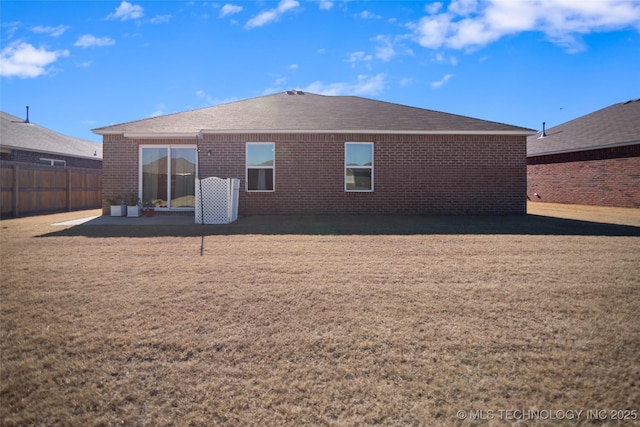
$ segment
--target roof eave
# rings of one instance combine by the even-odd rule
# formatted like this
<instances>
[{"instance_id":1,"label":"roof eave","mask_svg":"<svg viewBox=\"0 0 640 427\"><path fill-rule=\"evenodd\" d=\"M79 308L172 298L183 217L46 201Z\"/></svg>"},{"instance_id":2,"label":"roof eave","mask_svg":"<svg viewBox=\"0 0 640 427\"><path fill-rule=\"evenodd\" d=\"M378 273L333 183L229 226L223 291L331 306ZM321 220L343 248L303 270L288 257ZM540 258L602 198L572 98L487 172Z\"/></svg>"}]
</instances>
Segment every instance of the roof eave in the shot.
<instances>
[{"instance_id":1,"label":"roof eave","mask_svg":"<svg viewBox=\"0 0 640 427\"><path fill-rule=\"evenodd\" d=\"M415 135L492 135L529 136L535 134L535 131L525 129L503 130L387 130L365 129L344 129L326 130L284 129L203 129L197 132L133 132L120 130L118 131L104 131L94 130L93 132L102 136L113 135L121 135L127 138L136 139L175 139L196 138L203 135L212 134L336 134L340 133L345 134L392 134Z\"/></svg>"},{"instance_id":2,"label":"roof eave","mask_svg":"<svg viewBox=\"0 0 640 427\"><path fill-rule=\"evenodd\" d=\"M303 134L336 134L340 133L345 134L393 134L416 135L511 135L530 136L536 132L524 129L520 130L495 130L491 131L469 130L388 130L366 129L345 129L323 130L298 130L290 129L286 130L252 129L243 130L231 129L216 130L214 129L202 129L199 134L235 134L252 133Z\"/></svg>"},{"instance_id":3,"label":"roof eave","mask_svg":"<svg viewBox=\"0 0 640 427\"><path fill-rule=\"evenodd\" d=\"M550 151L527 154L527 157L535 157L549 155L564 154L568 153L590 151L602 149L629 146L636 145L640 144L640 141L627 141L629 142L616 143L605 145L592 146L588 147L572 148L561 150Z\"/></svg>"}]
</instances>

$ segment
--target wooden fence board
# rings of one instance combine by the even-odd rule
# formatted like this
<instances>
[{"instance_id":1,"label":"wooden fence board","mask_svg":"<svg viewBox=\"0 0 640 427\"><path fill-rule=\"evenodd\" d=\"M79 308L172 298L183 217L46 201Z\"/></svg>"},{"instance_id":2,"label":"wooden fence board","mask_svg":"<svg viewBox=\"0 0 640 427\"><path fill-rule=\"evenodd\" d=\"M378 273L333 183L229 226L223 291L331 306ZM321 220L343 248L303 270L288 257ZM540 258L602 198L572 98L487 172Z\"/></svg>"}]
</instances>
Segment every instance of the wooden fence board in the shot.
<instances>
[{"instance_id":1,"label":"wooden fence board","mask_svg":"<svg viewBox=\"0 0 640 427\"><path fill-rule=\"evenodd\" d=\"M100 208L102 204L102 169L92 169L64 167L2 161L0 165L0 213L3 218L24 216L47 213Z\"/></svg>"}]
</instances>

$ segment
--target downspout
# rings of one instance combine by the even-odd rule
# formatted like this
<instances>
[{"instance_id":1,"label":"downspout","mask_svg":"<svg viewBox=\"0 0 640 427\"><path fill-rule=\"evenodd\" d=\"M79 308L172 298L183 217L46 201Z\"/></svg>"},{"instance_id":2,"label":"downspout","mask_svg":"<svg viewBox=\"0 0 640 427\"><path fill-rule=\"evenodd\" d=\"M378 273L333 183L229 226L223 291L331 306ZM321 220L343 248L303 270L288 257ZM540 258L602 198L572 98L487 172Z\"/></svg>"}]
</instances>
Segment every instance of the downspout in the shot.
<instances>
[{"instance_id":1,"label":"downspout","mask_svg":"<svg viewBox=\"0 0 640 427\"><path fill-rule=\"evenodd\" d=\"M196 135L197 159L197 172L199 188L200 209L201 219L201 225L204 225L204 206L203 208L204 203L202 191L201 165L200 157L200 145L199 143L202 136L201 134ZM201 241L200 256L203 256L204 246L204 228L201 237Z\"/></svg>"}]
</instances>

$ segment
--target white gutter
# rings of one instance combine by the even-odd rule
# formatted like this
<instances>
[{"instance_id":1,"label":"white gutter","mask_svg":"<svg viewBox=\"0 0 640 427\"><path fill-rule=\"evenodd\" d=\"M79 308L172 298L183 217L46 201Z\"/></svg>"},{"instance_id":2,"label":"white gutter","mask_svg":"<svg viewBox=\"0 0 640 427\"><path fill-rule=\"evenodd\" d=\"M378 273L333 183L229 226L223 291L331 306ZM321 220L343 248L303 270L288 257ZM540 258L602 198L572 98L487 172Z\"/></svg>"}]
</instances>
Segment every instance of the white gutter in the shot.
<instances>
[{"instance_id":1,"label":"white gutter","mask_svg":"<svg viewBox=\"0 0 640 427\"><path fill-rule=\"evenodd\" d=\"M184 139L198 137L203 135L238 134L379 134L390 135L394 134L409 135L495 135L528 136L536 134L536 131L523 130L501 131L447 130L438 131L430 130L372 130L368 129L350 130L286 130L264 129L249 129L245 130L229 129L222 130L208 129L203 129L198 132L157 133L153 132L137 132L117 131L93 132L100 135L122 135L127 138L138 139Z\"/></svg>"},{"instance_id":2,"label":"white gutter","mask_svg":"<svg viewBox=\"0 0 640 427\"><path fill-rule=\"evenodd\" d=\"M121 133L125 138L138 139L190 139L197 138L200 134L196 132L182 133L145 133L125 132Z\"/></svg>"},{"instance_id":3,"label":"white gutter","mask_svg":"<svg viewBox=\"0 0 640 427\"><path fill-rule=\"evenodd\" d=\"M518 135L525 136L534 135L537 131L528 131L524 130L518 131L490 131L452 130L444 130L440 131L428 130L373 130L369 129L345 130L264 130L260 129L252 130L220 130L204 129L199 132L204 135L209 134L234 134L257 133L288 134L337 134L341 133L346 134L391 134L414 135Z\"/></svg>"}]
</instances>

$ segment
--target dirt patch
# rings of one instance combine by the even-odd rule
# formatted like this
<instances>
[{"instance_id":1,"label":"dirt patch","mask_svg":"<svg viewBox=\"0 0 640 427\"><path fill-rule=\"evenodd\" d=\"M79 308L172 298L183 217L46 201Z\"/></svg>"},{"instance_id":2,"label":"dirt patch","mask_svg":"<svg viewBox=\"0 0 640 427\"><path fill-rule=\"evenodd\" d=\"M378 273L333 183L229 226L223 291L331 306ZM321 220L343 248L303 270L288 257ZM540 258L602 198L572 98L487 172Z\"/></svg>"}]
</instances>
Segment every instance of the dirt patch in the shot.
<instances>
[{"instance_id":1,"label":"dirt patch","mask_svg":"<svg viewBox=\"0 0 640 427\"><path fill-rule=\"evenodd\" d=\"M50 225L90 215L75 213L0 222L2 264L0 294L0 424L5 425L409 425L505 425L519 421L503 410L585 410L580 417L564 424L591 425L587 410L640 410L640 373L640 238L627 236L491 234L225 234L207 236L204 254L200 256L201 236L107 237L53 234L83 226L54 231ZM491 412L493 419L458 419L461 410ZM562 425L562 420L538 419L534 425ZM639 425L638 421L627 421L619 425Z\"/></svg>"}]
</instances>

